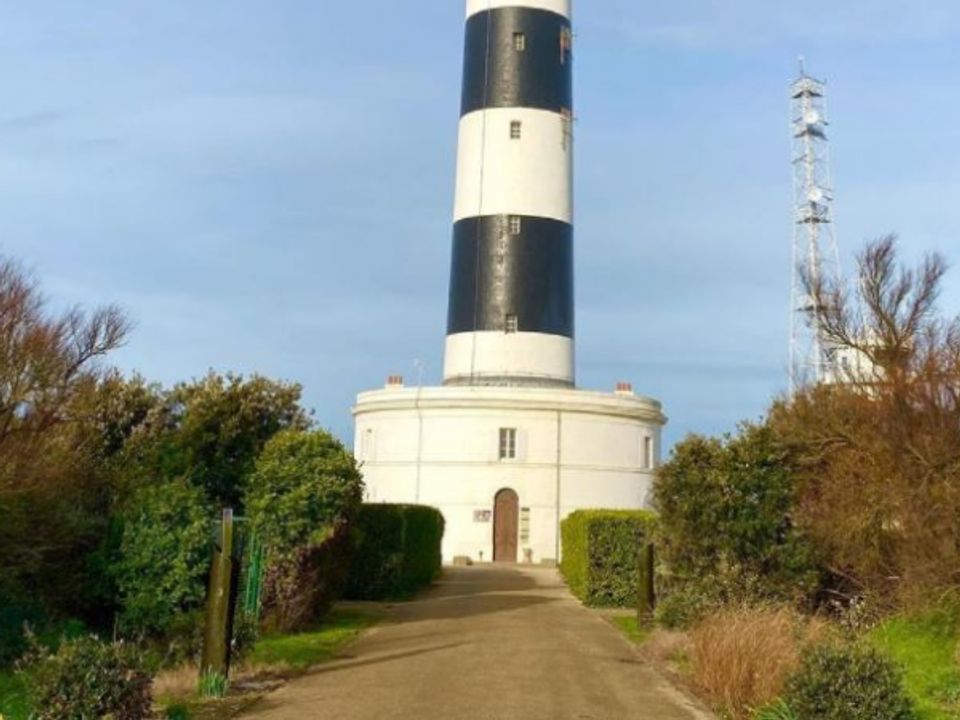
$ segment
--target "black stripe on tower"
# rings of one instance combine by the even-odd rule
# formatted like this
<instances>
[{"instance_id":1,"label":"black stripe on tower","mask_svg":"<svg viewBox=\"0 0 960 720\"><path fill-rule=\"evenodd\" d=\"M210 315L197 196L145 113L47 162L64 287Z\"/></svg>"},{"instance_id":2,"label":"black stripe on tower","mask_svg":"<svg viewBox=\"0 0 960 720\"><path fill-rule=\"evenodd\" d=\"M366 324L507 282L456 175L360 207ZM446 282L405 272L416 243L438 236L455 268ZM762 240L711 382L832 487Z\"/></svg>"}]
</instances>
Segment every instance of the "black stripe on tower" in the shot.
<instances>
[{"instance_id":1,"label":"black stripe on tower","mask_svg":"<svg viewBox=\"0 0 960 720\"><path fill-rule=\"evenodd\" d=\"M508 317L516 317L516 331L550 334L574 338L573 228L570 224L551 219L516 216L485 216L465 219L455 223L448 317L448 335L471 332L508 330Z\"/></svg>"},{"instance_id":2,"label":"black stripe on tower","mask_svg":"<svg viewBox=\"0 0 960 720\"><path fill-rule=\"evenodd\" d=\"M571 26L569 20L556 13L545 10L522 7L503 7L474 14L467 20L461 115L485 108L521 107L563 112L572 109Z\"/></svg>"}]
</instances>

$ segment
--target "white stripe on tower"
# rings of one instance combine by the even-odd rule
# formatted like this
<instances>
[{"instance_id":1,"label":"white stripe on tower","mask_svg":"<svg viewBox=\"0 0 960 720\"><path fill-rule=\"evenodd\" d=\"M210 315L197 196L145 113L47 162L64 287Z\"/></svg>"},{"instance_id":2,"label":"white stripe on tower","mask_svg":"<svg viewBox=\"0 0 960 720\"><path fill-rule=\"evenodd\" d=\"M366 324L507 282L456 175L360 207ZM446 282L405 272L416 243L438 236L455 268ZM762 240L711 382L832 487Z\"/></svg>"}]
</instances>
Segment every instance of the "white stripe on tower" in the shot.
<instances>
[{"instance_id":1,"label":"white stripe on tower","mask_svg":"<svg viewBox=\"0 0 960 720\"><path fill-rule=\"evenodd\" d=\"M574 385L572 56L569 0L467 0L467 23L454 222L453 255L444 375L446 384Z\"/></svg>"},{"instance_id":2,"label":"white stripe on tower","mask_svg":"<svg viewBox=\"0 0 960 720\"><path fill-rule=\"evenodd\" d=\"M572 224L572 157L568 119L553 112L526 108L497 108L468 114L461 118L458 151L458 166L454 220L486 215L516 215L550 218ZM519 123L520 138L511 138L512 123Z\"/></svg>"},{"instance_id":3,"label":"white stripe on tower","mask_svg":"<svg viewBox=\"0 0 960 720\"><path fill-rule=\"evenodd\" d=\"M522 3L523 7L548 10L564 16L569 19L571 15L571 0L526 0ZM491 9L518 6L517 0L467 0L467 16Z\"/></svg>"}]
</instances>

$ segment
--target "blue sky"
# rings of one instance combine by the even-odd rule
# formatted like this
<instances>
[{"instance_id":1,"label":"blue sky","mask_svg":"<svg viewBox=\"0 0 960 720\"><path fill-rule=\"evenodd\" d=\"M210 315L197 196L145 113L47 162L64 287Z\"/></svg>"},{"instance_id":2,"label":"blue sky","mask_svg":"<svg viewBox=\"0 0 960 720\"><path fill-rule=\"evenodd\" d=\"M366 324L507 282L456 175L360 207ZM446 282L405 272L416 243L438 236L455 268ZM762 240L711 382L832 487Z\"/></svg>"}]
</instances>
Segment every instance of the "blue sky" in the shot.
<instances>
[{"instance_id":1,"label":"blue sky","mask_svg":"<svg viewBox=\"0 0 960 720\"><path fill-rule=\"evenodd\" d=\"M301 382L319 423L351 442L350 405L355 394L397 372L415 378L414 359L426 362L426 382L439 381L445 320L463 17L461 0L334 2L327 0L167 0L161 3L0 0L0 252L23 260L56 303L120 302L138 323L128 346L115 357L120 365L167 383L216 370L256 371ZM909 259L933 249L960 263L960 6L952 0L773 3L768 0L580 0L576 8L578 380L583 387L609 389L621 378L665 402L670 442L690 431L721 432L762 413L771 397L786 387L791 211L787 91L800 53L830 84L838 233L845 264L865 239L896 230ZM949 274L943 309L960 310L960 269Z\"/></svg>"}]
</instances>

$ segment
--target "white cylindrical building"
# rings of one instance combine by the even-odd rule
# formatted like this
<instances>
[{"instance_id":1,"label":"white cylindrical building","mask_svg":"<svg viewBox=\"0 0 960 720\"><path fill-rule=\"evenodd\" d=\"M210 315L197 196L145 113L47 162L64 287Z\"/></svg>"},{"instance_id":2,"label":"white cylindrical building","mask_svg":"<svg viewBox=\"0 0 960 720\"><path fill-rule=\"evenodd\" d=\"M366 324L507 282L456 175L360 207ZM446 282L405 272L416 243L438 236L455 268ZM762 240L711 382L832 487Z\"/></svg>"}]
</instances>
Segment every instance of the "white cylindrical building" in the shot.
<instances>
[{"instance_id":1,"label":"white cylindrical building","mask_svg":"<svg viewBox=\"0 0 960 720\"><path fill-rule=\"evenodd\" d=\"M443 551L445 561L554 562L561 556L559 524L570 511L589 508L638 509L647 506L665 420L659 402L634 395L631 385L622 382L613 394L575 389L574 343L572 57L570 0L468 0L454 213L453 241L443 387L409 388L395 375L384 389L360 394L354 412L356 424L355 452L363 467L369 502L419 503L439 507L447 522Z\"/></svg>"}]
</instances>

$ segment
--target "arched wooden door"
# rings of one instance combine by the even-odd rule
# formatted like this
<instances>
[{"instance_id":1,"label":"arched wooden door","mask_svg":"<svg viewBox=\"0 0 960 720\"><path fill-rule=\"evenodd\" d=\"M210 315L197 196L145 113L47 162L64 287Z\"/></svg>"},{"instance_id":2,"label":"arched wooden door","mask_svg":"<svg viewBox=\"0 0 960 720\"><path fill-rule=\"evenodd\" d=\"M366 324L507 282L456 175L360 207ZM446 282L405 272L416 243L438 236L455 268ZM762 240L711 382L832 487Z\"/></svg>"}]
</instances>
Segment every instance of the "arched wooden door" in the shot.
<instances>
[{"instance_id":1,"label":"arched wooden door","mask_svg":"<svg viewBox=\"0 0 960 720\"><path fill-rule=\"evenodd\" d=\"M493 561L499 563L516 563L518 552L519 518L519 499L517 493L510 489L503 489L495 496L494 521L493 525L494 543Z\"/></svg>"}]
</instances>

